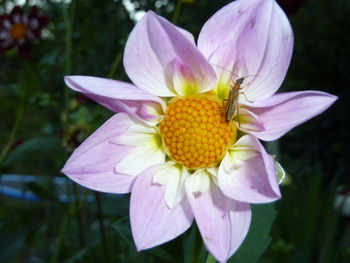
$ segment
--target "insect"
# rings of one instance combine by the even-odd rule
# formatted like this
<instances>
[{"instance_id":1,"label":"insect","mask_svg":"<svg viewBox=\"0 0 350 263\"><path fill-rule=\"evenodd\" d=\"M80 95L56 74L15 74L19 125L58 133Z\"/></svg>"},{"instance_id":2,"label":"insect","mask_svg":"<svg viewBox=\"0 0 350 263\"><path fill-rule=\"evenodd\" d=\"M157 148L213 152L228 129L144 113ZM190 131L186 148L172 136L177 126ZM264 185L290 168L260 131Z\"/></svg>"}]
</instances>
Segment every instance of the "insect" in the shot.
<instances>
[{"instance_id":1,"label":"insect","mask_svg":"<svg viewBox=\"0 0 350 263\"><path fill-rule=\"evenodd\" d=\"M226 98L225 114L225 118L226 122L230 122L234 117L237 111L237 121L240 128L239 113L239 107L238 103L239 95L243 95L248 102L252 102L253 101L249 101L244 92L240 91L245 87L241 87L244 81L247 76L243 77L240 77L236 76L237 78L234 83L230 85L229 95L227 99ZM235 75L234 73L220 66L213 64L213 65L218 67Z\"/></svg>"},{"instance_id":2,"label":"insect","mask_svg":"<svg viewBox=\"0 0 350 263\"><path fill-rule=\"evenodd\" d=\"M239 126L240 126L239 117L239 112L238 99L240 94L245 94L242 92L240 92L242 88L241 85L243 84L244 78L238 78L233 85L230 86L229 95L226 103L225 110L225 118L226 122L230 122L233 118L236 112L237 112L237 118Z\"/></svg>"}]
</instances>

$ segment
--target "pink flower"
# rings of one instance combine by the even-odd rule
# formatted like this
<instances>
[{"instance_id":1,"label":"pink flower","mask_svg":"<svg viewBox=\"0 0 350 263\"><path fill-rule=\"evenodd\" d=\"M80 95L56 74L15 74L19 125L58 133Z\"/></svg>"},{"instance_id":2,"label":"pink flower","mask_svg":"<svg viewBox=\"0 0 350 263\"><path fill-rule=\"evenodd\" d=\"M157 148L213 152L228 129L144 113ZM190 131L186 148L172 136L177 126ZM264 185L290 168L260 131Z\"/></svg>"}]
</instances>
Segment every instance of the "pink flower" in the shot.
<instances>
[{"instance_id":1,"label":"pink flower","mask_svg":"<svg viewBox=\"0 0 350 263\"><path fill-rule=\"evenodd\" d=\"M17 47L19 48L20 56L27 57L30 50L29 47L32 42L40 38L42 29L48 24L49 20L48 15L42 15L37 7L33 6L27 14L20 6L15 6L12 10L10 14L2 15L0 17L0 52L3 52L12 48Z\"/></svg>"},{"instance_id":2,"label":"pink flower","mask_svg":"<svg viewBox=\"0 0 350 263\"><path fill-rule=\"evenodd\" d=\"M267 153L257 138L264 140L275 140L294 127L321 113L335 101L336 97L323 92L311 91L275 94L284 79L292 55L293 37L291 28L285 14L273 0L238 0L219 10L203 27L196 46L191 34L151 12L147 13L137 24L131 33L125 48L124 65L127 73L134 85L114 80L83 76L69 76L64 79L69 87L84 94L117 113L104 124L73 153L62 171L74 181L88 188L109 193L131 193L130 217L134 240L139 250L150 248L171 240L186 231L195 219L206 247L219 261L224 262L234 253L243 241L248 231L251 218L250 203L263 203L275 201L281 197L273 157ZM224 117L224 102L237 76L246 76L247 83L238 99L239 108L233 121L227 122Z\"/></svg>"}]
</instances>

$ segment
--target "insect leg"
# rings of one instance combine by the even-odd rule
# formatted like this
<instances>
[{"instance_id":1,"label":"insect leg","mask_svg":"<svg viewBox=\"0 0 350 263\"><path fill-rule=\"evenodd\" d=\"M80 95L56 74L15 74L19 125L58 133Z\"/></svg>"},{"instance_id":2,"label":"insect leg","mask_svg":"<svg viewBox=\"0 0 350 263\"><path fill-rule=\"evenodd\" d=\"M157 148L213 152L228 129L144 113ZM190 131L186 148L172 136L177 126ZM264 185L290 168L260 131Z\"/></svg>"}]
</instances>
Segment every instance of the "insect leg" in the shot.
<instances>
[{"instance_id":1,"label":"insect leg","mask_svg":"<svg viewBox=\"0 0 350 263\"><path fill-rule=\"evenodd\" d=\"M239 94L244 96L246 100L247 101L251 103L253 103L253 101L248 100L248 99L244 92L240 92Z\"/></svg>"},{"instance_id":2,"label":"insect leg","mask_svg":"<svg viewBox=\"0 0 350 263\"><path fill-rule=\"evenodd\" d=\"M240 128L240 124L239 115L239 106L237 102L236 106L237 116L237 120L239 128Z\"/></svg>"}]
</instances>

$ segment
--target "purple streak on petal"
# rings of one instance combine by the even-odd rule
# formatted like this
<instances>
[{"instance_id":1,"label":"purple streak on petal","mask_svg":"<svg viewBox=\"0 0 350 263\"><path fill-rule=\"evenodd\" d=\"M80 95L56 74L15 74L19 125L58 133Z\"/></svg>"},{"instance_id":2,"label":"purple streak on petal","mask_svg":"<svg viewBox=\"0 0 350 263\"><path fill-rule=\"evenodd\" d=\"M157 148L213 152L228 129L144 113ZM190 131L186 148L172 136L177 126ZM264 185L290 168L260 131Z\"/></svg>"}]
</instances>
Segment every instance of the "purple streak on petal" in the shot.
<instances>
[{"instance_id":1,"label":"purple streak on petal","mask_svg":"<svg viewBox=\"0 0 350 263\"><path fill-rule=\"evenodd\" d=\"M231 3L225 6L217 12L206 22L201 31L199 35L198 42L198 47L208 60L212 58L213 52L222 49L223 44L228 46L228 48L226 51L233 51L235 47L236 42L242 29L249 19L250 13L252 12L252 8L261 2L261 0L239 0ZM220 58L227 60L227 54L221 53Z\"/></svg>"},{"instance_id":2,"label":"purple streak on petal","mask_svg":"<svg viewBox=\"0 0 350 263\"><path fill-rule=\"evenodd\" d=\"M127 129L129 118L123 113L115 115L108 120L76 149L66 163L62 171L65 174L74 181L88 188L99 191L113 193L126 193L130 192L134 177L115 173L114 169L116 164L124 158L125 154L129 152L131 147L116 145L109 142L110 139L117 136Z\"/></svg>"},{"instance_id":3,"label":"purple streak on petal","mask_svg":"<svg viewBox=\"0 0 350 263\"><path fill-rule=\"evenodd\" d=\"M286 74L291 58L293 46L293 34L288 20L286 16L277 4L271 0L238 0L226 6L217 12L204 26L200 34L198 42L199 49L201 50L211 63L221 66L236 73L241 77L248 75L256 75L251 77L246 81L250 83L244 90L247 97L251 100L270 97L280 86Z\"/></svg>"},{"instance_id":4,"label":"purple streak on petal","mask_svg":"<svg viewBox=\"0 0 350 263\"><path fill-rule=\"evenodd\" d=\"M188 202L185 198L177 205L173 209L169 209L166 204L164 195L165 187L158 184L152 183L153 176L161 166L157 165L146 170L138 176L133 186L132 190L130 208L130 217L133 236L138 250L147 249L156 246L173 239L187 230L191 226L193 219L193 215Z\"/></svg>"},{"instance_id":5,"label":"purple streak on petal","mask_svg":"<svg viewBox=\"0 0 350 263\"><path fill-rule=\"evenodd\" d=\"M158 16L152 12L148 12L137 24L130 35L125 49L124 60L124 64L127 74L134 83L141 88L155 95L160 96L170 97L175 95L168 83L169 79L167 69L169 65L174 59L177 59L187 66L191 67L193 72L197 73L198 80L197 81L205 86L211 86L215 80L215 75L213 70L202 55L197 49L194 44L186 38L181 31L165 19Z\"/></svg>"},{"instance_id":6,"label":"purple streak on petal","mask_svg":"<svg viewBox=\"0 0 350 263\"><path fill-rule=\"evenodd\" d=\"M244 65L245 69L244 75L258 75L262 62L267 52L270 52L267 48L267 43L269 40L269 30L270 30L273 2L272 0L266 0L262 1L251 8L251 11L237 39L236 49L237 55L237 59ZM251 83L248 88L250 90L253 88ZM253 99L250 95L248 98ZM259 76L260 79L264 76ZM248 81L252 82L251 80Z\"/></svg>"},{"instance_id":7,"label":"purple streak on petal","mask_svg":"<svg viewBox=\"0 0 350 263\"><path fill-rule=\"evenodd\" d=\"M250 39L248 38L241 43L241 48L245 54L245 62L248 68L248 74L253 75L258 75L247 87L245 92L247 97L252 100L263 98L267 98L273 95L278 90L284 79L291 60L294 39L292 29L287 17L280 7L273 0L273 5L272 12L270 16L270 22L269 26L263 34L269 34L266 43L258 43L246 46L249 43ZM260 45L264 45L265 48L260 61L256 59L252 51ZM265 17L261 17L261 20L266 19ZM262 41L261 39L257 39L257 41ZM260 22L257 20L256 24Z\"/></svg>"},{"instance_id":8,"label":"purple streak on petal","mask_svg":"<svg viewBox=\"0 0 350 263\"><path fill-rule=\"evenodd\" d=\"M187 195L191 205L195 218L197 224L206 247L211 254L220 262L226 262L231 255L237 250L245 238L249 228L251 220L251 212L249 204L235 201L226 197L212 181L211 186L209 191L196 197L186 186Z\"/></svg>"},{"instance_id":9,"label":"purple streak on petal","mask_svg":"<svg viewBox=\"0 0 350 263\"><path fill-rule=\"evenodd\" d=\"M115 112L126 112L135 118L148 121L152 121L160 116L146 114L142 109L144 104L157 104L165 109L165 104L161 99L142 90L131 84L115 80L110 79L86 76L65 76L65 84L75 91L81 92L88 97L94 100L109 109Z\"/></svg>"},{"instance_id":10,"label":"purple streak on petal","mask_svg":"<svg viewBox=\"0 0 350 263\"><path fill-rule=\"evenodd\" d=\"M224 168L228 166L229 159L226 155L219 168L218 183L220 188L226 196L238 201L250 203L266 203L274 201L281 197L276 174L273 157L267 154L264 148L254 136L246 135L239 139L236 144L250 147L258 152L258 155L247 160L244 160L242 164L239 168L235 168L232 162L233 169L229 171Z\"/></svg>"},{"instance_id":11,"label":"purple streak on petal","mask_svg":"<svg viewBox=\"0 0 350 263\"><path fill-rule=\"evenodd\" d=\"M337 97L324 92L314 91L303 91L301 92L292 92L276 94L269 98L251 103L246 103L251 111L258 115L264 124L265 130L263 131L251 131L250 133L263 140L270 141L277 139L293 128L320 114L333 104L337 99Z\"/></svg>"}]
</instances>

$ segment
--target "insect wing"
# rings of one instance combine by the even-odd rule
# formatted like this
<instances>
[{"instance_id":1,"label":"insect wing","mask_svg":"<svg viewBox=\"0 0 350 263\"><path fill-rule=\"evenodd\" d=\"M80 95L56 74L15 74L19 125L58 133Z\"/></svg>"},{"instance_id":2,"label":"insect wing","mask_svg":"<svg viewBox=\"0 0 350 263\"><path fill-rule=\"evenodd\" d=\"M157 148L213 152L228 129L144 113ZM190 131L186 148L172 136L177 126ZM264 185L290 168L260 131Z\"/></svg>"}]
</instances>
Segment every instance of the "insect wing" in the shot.
<instances>
[{"instance_id":1,"label":"insect wing","mask_svg":"<svg viewBox=\"0 0 350 263\"><path fill-rule=\"evenodd\" d=\"M238 94L237 93L234 89L230 89L229 96L226 104L225 111L225 118L226 122L228 122L232 120L234 116L237 105Z\"/></svg>"}]
</instances>

